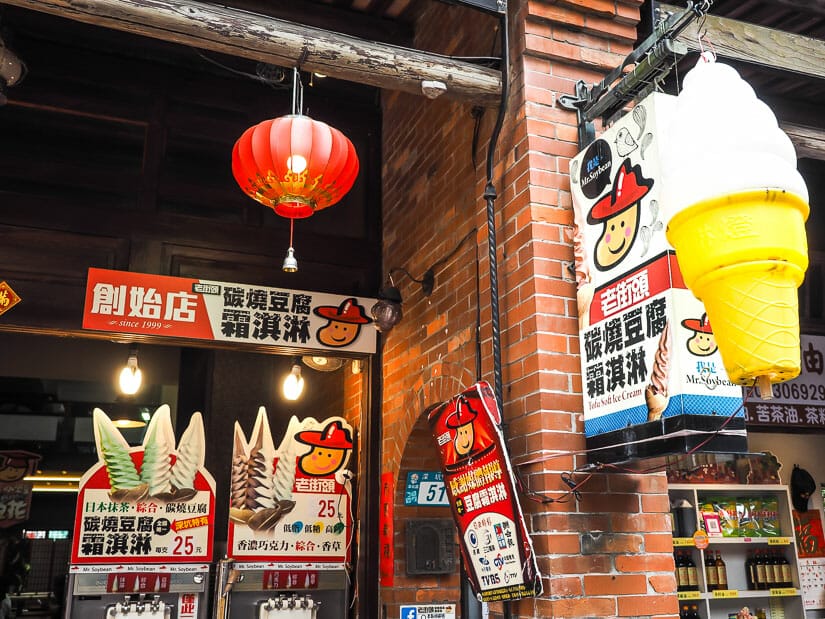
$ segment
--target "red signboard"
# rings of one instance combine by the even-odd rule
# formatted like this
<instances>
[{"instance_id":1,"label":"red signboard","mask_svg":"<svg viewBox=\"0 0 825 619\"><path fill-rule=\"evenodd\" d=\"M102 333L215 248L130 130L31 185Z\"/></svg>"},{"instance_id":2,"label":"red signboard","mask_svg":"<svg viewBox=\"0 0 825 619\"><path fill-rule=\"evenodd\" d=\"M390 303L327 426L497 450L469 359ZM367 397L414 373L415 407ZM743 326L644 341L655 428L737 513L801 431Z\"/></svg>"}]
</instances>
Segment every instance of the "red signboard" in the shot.
<instances>
[{"instance_id":1,"label":"red signboard","mask_svg":"<svg viewBox=\"0 0 825 619\"><path fill-rule=\"evenodd\" d=\"M379 519L379 543L380 547L379 566L379 585L391 587L394 583L394 528L393 524L394 510L394 490L395 486L393 473L387 472L381 474L381 497Z\"/></svg>"},{"instance_id":2,"label":"red signboard","mask_svg":"<svg viewBox=\"0 0 825 619\"><path fill-rule=\"evenodd\" d=\"M480 382L447 402L431 408L428 415L431 430L440 451L444 479L461 541L461 549L474 591L482 602L505 601L541 595L542 587L533 550L517 495L515 482L499 426L500 418L495 397L488 383Z\"/></svg>"},{"instance_id":3,"label":"red signboard","mask_svg":"<svg viewBox=\"0 0 825 619\"><path fill-rule=\"evenodd\" d=\"M302 348L344 350L351 352L375 352L377 337L367 311L376 300L297 290L279 289L262 286L89 268L83 318L83 329L182 338L288 346Z\"/></svg>"}]
</instances>

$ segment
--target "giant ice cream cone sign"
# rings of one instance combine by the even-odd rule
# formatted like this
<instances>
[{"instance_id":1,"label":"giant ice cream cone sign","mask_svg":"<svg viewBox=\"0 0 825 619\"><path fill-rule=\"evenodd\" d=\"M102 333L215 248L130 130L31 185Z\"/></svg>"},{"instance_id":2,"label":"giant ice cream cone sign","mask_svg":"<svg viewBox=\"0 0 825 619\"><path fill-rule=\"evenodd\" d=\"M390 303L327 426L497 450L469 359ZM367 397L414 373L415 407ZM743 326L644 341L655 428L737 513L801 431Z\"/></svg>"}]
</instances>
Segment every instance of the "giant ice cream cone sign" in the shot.
<instances>
[{"instance_id":1,"label":"giant ice cream cone sign","mask_svg":"<svg viewBox=\"0 0 825 619\"><path fill-rule=\"evenodd\" d=\"M794 378L800 373L799 330L797 291L808 265L805 223L809 212L807 187L796 169L796 154L788 137L778 126L774 115L733 68L715 61L707 53L685 77L683 90L679 95L663 155L663 202L670 215L666 236L674 248L687 287L704 303L729 380L742 385L758 384L763 395L770 392L770 384Z\"/></svg>"}]
</instances>

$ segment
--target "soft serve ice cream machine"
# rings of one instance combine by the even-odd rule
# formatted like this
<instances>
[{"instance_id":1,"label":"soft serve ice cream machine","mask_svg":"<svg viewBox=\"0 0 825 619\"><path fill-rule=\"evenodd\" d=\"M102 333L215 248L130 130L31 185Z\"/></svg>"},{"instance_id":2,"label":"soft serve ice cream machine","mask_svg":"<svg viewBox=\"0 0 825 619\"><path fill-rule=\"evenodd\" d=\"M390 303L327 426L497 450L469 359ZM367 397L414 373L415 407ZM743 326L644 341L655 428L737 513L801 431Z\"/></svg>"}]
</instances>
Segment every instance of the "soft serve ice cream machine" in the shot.
<instances>
[{"instance_id":1,"label":"soft serve ice cream machine","mask_svg":"<svg viewBox=\"0 0 825 619\"><path fill-rule=\"evenodd\" d=\"M231 481L227 559L221 562L217 570L214 608L218 618L295 619L334 619L347 616L349 605L349 582L348 563L352 526L350 472L345 468L353 447L351 427L342 417L332 417L322 421L292 418L279 447L275 449L265 409L260 407L251 436L247 439L239 424L235 425Z\"/></svg>"},{"instance_id":2,"label":"soft serve ice cream machine","mask_svg":"<svg viewBox=\"0 0 825 619\"><path fill-rule=\"evenodd\" d=\"M215 601L216 619L339 619L347 616L349 607L348 587L349 588L347 569L313 564L236 563L230 558L218 564Z\"/></svg>"},{"instance_id":3,"label":"soft serve ice cream machine","mask_svg":"<svg viewBox=\"0 0 825 619\"><path fill-rule=\"evenodd\" d=\"M169 407L164 405L156 411L147 427L143 445L131 448L108 416L98 408L93 412L93 425L99 461L80 480L64 619L206 619L209 610L210 570L213 547L215 485L211 475L203 468L205 444L201 413L194 413L176 448Z\"/></svg>"}]
</instances>

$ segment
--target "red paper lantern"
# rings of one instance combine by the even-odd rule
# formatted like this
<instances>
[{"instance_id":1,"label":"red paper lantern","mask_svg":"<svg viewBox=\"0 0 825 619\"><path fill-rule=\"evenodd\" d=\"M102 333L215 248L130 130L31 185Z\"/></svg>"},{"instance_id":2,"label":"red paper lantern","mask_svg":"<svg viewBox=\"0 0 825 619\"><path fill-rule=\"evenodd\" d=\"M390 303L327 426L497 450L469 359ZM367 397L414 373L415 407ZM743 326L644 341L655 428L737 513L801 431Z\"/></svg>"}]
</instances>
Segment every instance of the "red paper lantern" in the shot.
<instances>
[{"instance_id":1,"label":"red paper lantern","mask_svg":"<svg viewBox=\"0 0 825 619\"><path fill-rule=\"evenodd\" d=\"M244 192L260 203L273 209L278 215L292 219L305 218L338 202L352 187L359 169L359 161L351 141L338 130L324 123L300 114L294 114L262 122L246 130L237 141L233 149L232 162L233 175Z\"/></svg>"}]
</instances>

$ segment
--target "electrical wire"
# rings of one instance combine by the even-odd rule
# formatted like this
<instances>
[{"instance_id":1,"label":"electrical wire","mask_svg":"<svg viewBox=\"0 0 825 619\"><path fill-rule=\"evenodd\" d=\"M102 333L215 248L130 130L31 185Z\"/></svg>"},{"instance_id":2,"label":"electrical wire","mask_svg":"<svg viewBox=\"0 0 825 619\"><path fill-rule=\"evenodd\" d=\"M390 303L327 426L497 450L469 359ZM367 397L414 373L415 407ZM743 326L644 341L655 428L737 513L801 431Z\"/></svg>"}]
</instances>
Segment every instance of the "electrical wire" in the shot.
<instances>
[{"instance_id":1,"label":"electrical wire","mask_svg":"<svg viewBox=\"0 0 825 619\"><path fill-rule=\"evenodd\" d=\"M655 472L661 472L672 467L681 460L695 454L722 432L733 419L737 417L740 412L744 410L745 404L754 394L755 387L751 386L746 393L741 405L731 412L715 430L708 432L695 432L699 434L709 434L706 438L686 452L677 456L674 462L660 464L644 469L633 469L612 463L597 463L594 470L588 471L583 479L577 482L573 481L571 472L564 472L560 474L562 480L569 488L565 491L557 491L562 493L560 497L552 497L547 494L530 490L523 481L520 470L523 466L543 462L560 457L567 457L592 453L623 446L618 445L573 451L559 451L550 456L514 464L514 471L518 489L530 500L543 504L569 502L571 495L580 498L579 491L595 473L612 471L617 472L637 474L647 474ZM662 440L662 437L654 437L641 441L633 441L625 444L635 444Z\"/></svg>"}]
</instances>

